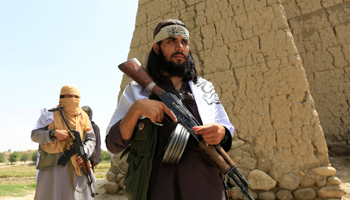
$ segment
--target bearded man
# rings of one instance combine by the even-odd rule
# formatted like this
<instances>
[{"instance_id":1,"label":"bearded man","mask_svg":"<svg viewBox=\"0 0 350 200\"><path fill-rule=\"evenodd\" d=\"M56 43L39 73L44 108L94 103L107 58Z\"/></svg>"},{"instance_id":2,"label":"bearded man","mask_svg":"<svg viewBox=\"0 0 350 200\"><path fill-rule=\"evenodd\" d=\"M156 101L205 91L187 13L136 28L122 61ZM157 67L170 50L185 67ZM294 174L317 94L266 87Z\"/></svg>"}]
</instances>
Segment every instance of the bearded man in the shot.
<instances>
[{"instance_id":1,"label":"bearded man","mask_svg":"<svg viewBox=\"0 0 350 200\"><path fill-rule=\"evenodd\" d=\"M191 135L181 158L177 164L162 163L168 140L176 125L177 119L170 109L155 96L135 82L131 82L125 89L121 97L116 110L107 129L106 144L109 151L117 153L127 148L130 152L127 159L129 166L125 181L125 189L129 199L170 200L195 200L210 199L221 200L225 199L225 190L222 178L218 169L215 164L205 153L202 149L198 148L198 143ZM167 92L175 94L201 125L192 129L209 144L214 145L221 144L226 151L230 150L234 128L230 122L227 115L214 90L212 83L198 76L195 68L195 64L189 48L190 41L188 31L184 23L178 20L169 19L159 22L154 31L154 42L148 58L146 69L157 85Z\"/></svg>"},{"instance_id":2,"label":"bearded man","mask_svg":"<svg viewBox=\"0 0 350 200\"><path fill-rule=\"evenodd\" d=\"M77 153L71 157L65 166L58 165L58 160L63 154L64 149L72 143L66 141L71 138L68 133L69 129L59 111L53 112L49 112L47 108L41 109L41 115L34 127L31 133L31 140L39 144L37 167L38 171L37 178L37 184L35 196L35 200L51 200L74 199L79 200L92 199L90 189L87 185L87 180L81 169L82 158L77 157ZM59 97L59 104L57 107L63 106L62 111L71 129L77 130L80 134L81 140L85 137L84 150L88 157L93 153L95 146L95 136L90 123L89 118L85 112L79 106L81 96L77 87L70 85L66 85L62 87ZM92 189L95 185L95 177L91 171L92 182L93 180Z\"/></svg>"}]
</instances>

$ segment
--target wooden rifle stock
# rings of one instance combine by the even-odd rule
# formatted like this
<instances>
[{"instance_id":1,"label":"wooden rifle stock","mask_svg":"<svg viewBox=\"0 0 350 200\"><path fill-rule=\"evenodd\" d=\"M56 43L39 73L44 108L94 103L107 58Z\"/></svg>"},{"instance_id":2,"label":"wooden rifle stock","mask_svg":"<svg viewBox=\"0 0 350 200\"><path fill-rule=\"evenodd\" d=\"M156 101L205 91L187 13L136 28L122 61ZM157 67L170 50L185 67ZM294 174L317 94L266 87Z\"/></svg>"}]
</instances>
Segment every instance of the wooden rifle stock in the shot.
<instances>
[{"instance_id":1,"label":"wooden rifle stock","mask_svg":"<svg viewBox=\"0 0 350 200\"><path fill-rule=\"evenodd\" d=\"M223 149L220 145L214 145L216 146L211 145L207 145L203 139L199 144L200 148L204 150L209 157L213 160L222 173L226 174L231 168L235 166L234 162L231 159Z\"/></svg>"},{"instance_id":2,"label":"wooden rifle stock","mask_svg":"<svg viewBox=\"0 0 350 200\"><path fill-rule=\"evenodd\" d=\"M145 88L153 82L153 80L146 70L144 69L136 58L133 58L119 65L118 68L127 75L135 81L140 85ZM158 96L162 95L163 94L167 92L165 91L158 86L156 85L155 84L152 90L152 93Z\"/></svg>"},{"instance_id":3,"label":"wooden rifle stock","mask_svg":"<svg viewBox=\"0 0 350 200\"><path fill-rule=\"evenodd\" d=\"M85 175L87 174L91 174L91 168L89 162L83 162L82 165L82 170Z\"/></svg>"}]
</instances>

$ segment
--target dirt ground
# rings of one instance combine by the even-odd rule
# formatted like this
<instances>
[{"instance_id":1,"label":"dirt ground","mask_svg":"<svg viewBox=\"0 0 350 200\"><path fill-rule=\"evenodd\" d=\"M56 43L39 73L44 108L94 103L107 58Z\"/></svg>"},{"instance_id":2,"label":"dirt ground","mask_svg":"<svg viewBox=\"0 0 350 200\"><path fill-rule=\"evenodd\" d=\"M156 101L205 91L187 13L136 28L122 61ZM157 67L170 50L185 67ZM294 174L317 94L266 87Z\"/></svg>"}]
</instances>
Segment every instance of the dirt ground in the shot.
<instances>
[{"instance_id":1,"label":"dirt ground","mask_svg":"<svg viewBox=\"0 0 350 200\"><path fill-rule=\"evenodd\" d=\"M106 179L97 179L96 192L98 192L98 194L95 198L95 200L128 200L128 198L124 195L121 196L108 194L105 190L104 187L104 186L107 181ZM0 197L0 200L32 200L34 199L35 191L24 197Z\"/></svg>"},{"instance_id":2,"label":"dirt ground","mask_svg":"<svg viewBox=\"0 0 350 200\"><path fill-rule=\"evenodd\" d=\"M337 171L335 176L339 178L341 180L341 184L340 187L345 191L345 195L342 198L342 200L350 200L350 157L348 156L346 157L329 157L329 160L331 164Z\"/></svg>"},{"instance_id":3,"label":"dirt ground","mask_svg":"<svg viewBox=\"0 0 350 200\"><path fill-rule=\"evenodd\" d=\"M350 157L330 157L329 159L332 166L337 169L336 177L337 177L341 180L342 184L340 186L345 192L345 194L342 199L343 200L350 200ZM99 194L95 197L95 200L128 200L126 196L124 195L120 196L116 195L111 195L106 192L104 188L104 186L107 181L106 179L97 179L97 183L96 190ZM32 192L31 194L24 197L0 197L0 200L33 200L35 192Z\"/></svg>"}]
</instances>

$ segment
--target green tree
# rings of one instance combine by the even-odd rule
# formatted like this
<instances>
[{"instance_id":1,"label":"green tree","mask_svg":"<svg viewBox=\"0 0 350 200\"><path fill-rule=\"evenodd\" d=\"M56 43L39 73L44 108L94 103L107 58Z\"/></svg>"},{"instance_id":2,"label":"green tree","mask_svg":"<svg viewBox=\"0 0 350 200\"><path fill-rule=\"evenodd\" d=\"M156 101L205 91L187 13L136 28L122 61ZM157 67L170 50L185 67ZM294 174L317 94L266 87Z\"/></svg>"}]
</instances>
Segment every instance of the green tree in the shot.
<instances>
[{"instance_id":1,"label":"green tree","mask_svg":"<svg viewBox=\"0 0 350 200\"><path fill-rule=\"evenodd\" d=\"M0 163L4 163L5 161L4 153L0 153Z\"/></svg>"},{"instance_id":2,"label":"green tree","mask_svg":"<svg viewBox=\"0 0 350 200\"><path fill-rule=\"evenodd\" d=\"M15 162L16 162L18 158L19 154L19 153L15 151L16 152L14 152L10 154L9 155L9 160L11 163L12 165L14 161Z\"/></svg>"},{"instance_id":3,"label":"green tree","mask_svg":"<svg viewBox=\"0 0 350 200\"><path fill-rule=\"evenodd\" d=\"M34 162L37 162L37 157L38 151L37 150L33 152L31 156L31 160Z\"/></svg>"},{"instance_id":4,"label":"green tree","mask_svg":"<svg viewBox=\"0 0 350 200\"><path fill-rule=\"evenodd\" d=\"M108 152L101 149L100 160L103 161L107 161L111 159L111 157L109 153Z\"/></svg>"},{"instance_id":5,"label":"green tree","mask_svg":"<svg viewBox=\"0 0 350 200\"><path fill-rule=\"evenodd\" d=\"M27 153L23 153L20 159L22 161L24 161L24 163L28 160L29 156L29 154Z\"/></svg>"}]
</instances>

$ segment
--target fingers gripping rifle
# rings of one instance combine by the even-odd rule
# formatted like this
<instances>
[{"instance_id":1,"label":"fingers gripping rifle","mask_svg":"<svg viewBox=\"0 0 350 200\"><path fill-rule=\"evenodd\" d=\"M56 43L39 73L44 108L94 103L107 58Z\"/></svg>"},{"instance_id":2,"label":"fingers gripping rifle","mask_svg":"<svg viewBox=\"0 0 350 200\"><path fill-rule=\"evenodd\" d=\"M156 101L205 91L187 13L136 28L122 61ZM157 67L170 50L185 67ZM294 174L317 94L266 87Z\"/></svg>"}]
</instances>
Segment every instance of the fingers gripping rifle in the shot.
<instances>
[{"instance_id":1,"label":"fingers gripping rifle","mask_svg":"<svg viewBox=\"0 0 350 200\"><path fill-rule=\"evenodd\" d=\"M186 129L199 143L199 145L215 163L222 173L226 175L231 182L240 190L245 198L249 200L254 200L250 194L248 188L248 183L244 177L240 173L237 169L235 164L232 160L220 145L209 145L203 140L197 136L192 128L195 126L200 126L193 116L175 95L168 93L156 85L153 80L136 58L134 58L123 63L118 66L120 70L130 77L143 87L150 91L154 94L158 96L167 107L177 116L178 122L182 124Z\"/></svg>"},{"instance_id":2,"label":"fingers gripping rifle","mask_svg":"<svg viewBox=\"0 0 350 200\"><path fill-rule=\"evenodd\" d=\"M94 193L94 189L92 187L92 183L91 170L88 158L86 152L85 154L83 143L81 139L80 134L78 131L74 130L71 129L62 111L63 107L64 106L61 106L50 110L47 110L51 112L58 111L59 111L65 122L69 130L69 132L68 133L73 140L73 145L71 145L69 150L65 151L63 155L59 158L58 165L60 165L65 166L69 159L75 154L79 156L83 159L82 168L83 173L86 177L87 179L87 183L89 187L91 192L91 196L94 197L96 193Z\"/></svg>"}]
</instances>

